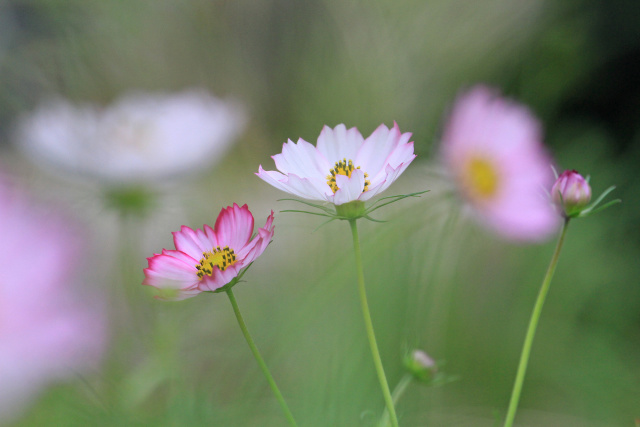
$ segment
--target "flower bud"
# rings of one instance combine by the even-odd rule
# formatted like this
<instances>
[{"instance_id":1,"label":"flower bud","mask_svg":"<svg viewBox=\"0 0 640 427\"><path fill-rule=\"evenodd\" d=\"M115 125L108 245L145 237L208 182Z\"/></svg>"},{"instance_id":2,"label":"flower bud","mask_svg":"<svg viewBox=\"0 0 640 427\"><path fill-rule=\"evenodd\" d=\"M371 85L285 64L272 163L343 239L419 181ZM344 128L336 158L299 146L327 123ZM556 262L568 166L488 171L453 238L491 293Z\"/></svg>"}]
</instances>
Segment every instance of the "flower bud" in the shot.
<instances>
[{"instance_id":1,"label":"flower bud","mask_svg":"<svg viewBox=\"0 0 640 427\"><path fill-rule=\"evenodd\" d=\"M591 199L591 189L588 182L575 170L567 170L560 175L554 184L551 191L551 196L553 203L561 209L566 217L573 217L578 215L589 202Z\"/></svg>"},{"instance_id":2,"label":"flower bud","mask_svg":"<svg viewBox=\"0 0 640 427\"><path fill-rule=\"evenodd\" d=\"M423 351L419 350L413 350L412 352L407 354L404 359L404 364L408 371L418 380L426 382L430 382L434 378L437 371L437 365L435 361Z\"/></svg>"}]
</instances>

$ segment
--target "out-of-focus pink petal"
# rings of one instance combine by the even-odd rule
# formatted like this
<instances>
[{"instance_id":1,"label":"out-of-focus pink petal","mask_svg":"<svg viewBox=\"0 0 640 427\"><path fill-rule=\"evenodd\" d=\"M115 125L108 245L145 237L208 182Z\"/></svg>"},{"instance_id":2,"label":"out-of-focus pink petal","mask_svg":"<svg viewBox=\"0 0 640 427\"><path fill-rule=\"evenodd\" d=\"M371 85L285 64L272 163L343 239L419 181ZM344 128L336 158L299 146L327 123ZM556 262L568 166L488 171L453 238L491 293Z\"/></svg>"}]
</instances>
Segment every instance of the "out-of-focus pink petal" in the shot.
<instances>
[{"instance_id":1,"label":"out-of-focus pink petal","mask_svg":"<svg viewBox=\"0 0 640 427\"><path fill-rule=\"evenodd\" d=\"M36 205L16 188L10 188L0 172L0 280L0 423L13 420L37 392L52 382L68 378L97 366L106 343L106 325L102 307L89 300L83 299L74 287L76 267L83 264L81 239L77 227L47 206Z\"/></svg>"},{"instance_id":2,"label":"out-of-focus pink petal","mask_svg":"<svg viewBox=\"0 0 640 427\"><path fill-rule=\"evenodd\" d=\"M551 161L542 144L541 127L538 121L527 108L514 102L500 97L498 91L482 86L478 86L459 96L444 131L441 151L443 160L458 186L458 191L481 222L503 237L518 241L540 241L550 236L559 226L559 218L545 194L552 182ZM490 168L495 179L494 188L487 195L480 191L469 180L470 164L478 159Z\"/></svg>"}]
</instances>

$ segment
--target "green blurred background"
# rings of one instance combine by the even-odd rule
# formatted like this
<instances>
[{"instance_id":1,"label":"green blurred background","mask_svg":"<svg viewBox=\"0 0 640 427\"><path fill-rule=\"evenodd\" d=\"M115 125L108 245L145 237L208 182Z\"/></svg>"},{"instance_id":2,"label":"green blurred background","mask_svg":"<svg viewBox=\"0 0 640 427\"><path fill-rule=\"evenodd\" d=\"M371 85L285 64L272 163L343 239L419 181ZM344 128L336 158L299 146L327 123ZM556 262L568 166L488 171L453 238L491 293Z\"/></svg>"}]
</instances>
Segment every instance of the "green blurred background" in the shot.
<instances>
[{"instance_id":1,"label":"green blurred background","mask_svg":"<svg viewBox=\"0 0 640 427\"><path fill-rule=\"evenodd\" d=\"M224 295L203 295L180 303L157 302L141 284L147 257L172 244L170 232L182 225L212 224L223 205L248 203L260 226L272 208L276 211L276 234L272 244L235 289L246 322L301 426L374 426L384 408L364 332L357 295L348 224L334 222L315 232L319 218L277 212L295 205L275 201L283 195L254 176L259 164L273 170L271 158L288 138L314 142L324 124L355 126L366 136L382 122L412 132L418 158L386 195L431 189L423 198L402 201L376 215L390 222L361 224L369 300L387 375L392 386L403 376L402 357L405 349L422 348L460 380L437 389L412 384L397 409L403 426L491 426L504 416L529 315L554 244L519 246L498 240L459 213L459 206L441 192L444 183L434 177L439 131L457 91L481 81L530 106L544 124L547 144L559 165L591 175L595 195L614 183L623 204L572 225L536 337L516 423L525 426L634 426L640 415L640 235L638 207L640 136L640 5L634 0L539 1L400 1L284 0L190 1L4 0L0 2L0 138L2 168L19 177L36 193L66 207L85 223L93 248L82 280L103 293L111 308L111 345L101 370L45 391L16 425L129 425L278 426L286 423L241 335ZM143 218L122 218L104 206L97 187L39 170L20 155L11 142L13 121L48 95L58 94L75 101L107 103L129 90L174 91L201 86L220 96L241 99L248 111L250 124L235 145L204 174L159 189L155 207Z\"/></svg>"}]
</instances>

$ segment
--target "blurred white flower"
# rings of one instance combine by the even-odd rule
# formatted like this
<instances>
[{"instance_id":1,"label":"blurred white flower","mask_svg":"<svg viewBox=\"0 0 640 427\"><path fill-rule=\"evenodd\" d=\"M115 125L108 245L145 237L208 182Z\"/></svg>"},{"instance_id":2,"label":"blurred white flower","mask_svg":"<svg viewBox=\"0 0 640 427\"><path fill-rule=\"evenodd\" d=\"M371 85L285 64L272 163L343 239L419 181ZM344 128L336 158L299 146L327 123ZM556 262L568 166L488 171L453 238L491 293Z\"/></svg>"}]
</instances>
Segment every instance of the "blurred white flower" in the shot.
<instances>
[{"instance_id":1,"label":"blurred white flower","mask_svg":"<svg viewBox=\"0 0 640 427\"><path fill-rule=\"evenodd\" d=\"M73 172L91 176L113 184L150 183L160 178L188 175L219 161L225 150L243 129L246 120L242 109L236 103L220 100L201 90L189 90L176 94L152 94L134 93L126 95L105 108L92 105L75 105L63 99L51 99L39 106L32 114L24 116L19 122L16 134L18 145L32 158L39 163L64 168Z\"/></svg>"},{"instance_id":2,"label":"blurred white flower","mask_svg":"<svg viewBox=\"0 0 640 427\"><path fill-rule=\"evenodd\" d=\"M73 286L73 274L81 265L81 247L78 235L73 225L50 212L46 207L37 206L25 199L23 195L0 180L0 309L0 423L17 417L35 394L51 382L64 379L92 368L99 362L106 342L106 324L100 308L80 297Z\"/></svg>"}]
</instances>

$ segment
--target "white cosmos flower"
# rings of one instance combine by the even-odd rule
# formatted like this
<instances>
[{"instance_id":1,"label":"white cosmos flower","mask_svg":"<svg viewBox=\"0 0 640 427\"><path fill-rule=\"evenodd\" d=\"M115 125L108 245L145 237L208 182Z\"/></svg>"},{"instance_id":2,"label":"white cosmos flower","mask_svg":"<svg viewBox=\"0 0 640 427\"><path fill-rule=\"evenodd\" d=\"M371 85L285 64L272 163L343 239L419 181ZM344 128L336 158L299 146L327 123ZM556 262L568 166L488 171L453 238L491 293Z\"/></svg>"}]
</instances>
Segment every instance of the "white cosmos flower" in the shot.
<instances>
[{"instance_id":1,"label":"white cosmos flower","mask_svg":"<svg viewBox=\"0 0 640 427\"><path fill-rule=\"evenodd\" d=\"M391 130L382 124L365 140L356 128L347 129L343 123L332 129L325 125L318 139L316 147L302 139L295 143L290 140L283 144L282 153L272 156L278 171L266 171L260 166L257 175L266 182L279 189L306 199L325 201L338 205L358 200L363 202L383 191L393 183L414 159L413 142L409 142L412 133L401 133L396 122Z\"/></svg>"},{"instance_id":2,"label":"white cosmos flower","mask_svg":"<svg viewBox=\"0 0 640 427\"><path fill-rule=\"evenodd\" d=\"M238 105L218 99L201 90L189 90L176 94L155 94L133 93L124 96L109 106L103 108L93 105L75 105L61 98L46 101L31 114L24 117L19 122L16 137L21 148L36 161L43 164L63 168L79 174L91 176L107 182L119 184L126 183L150 182L163 177L185 175L204 168L219 160L226 149L244 127L245 117Z\"/></svg>"}]
</instances>

